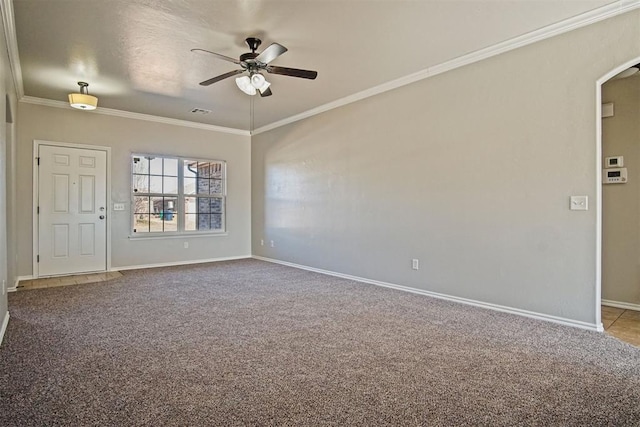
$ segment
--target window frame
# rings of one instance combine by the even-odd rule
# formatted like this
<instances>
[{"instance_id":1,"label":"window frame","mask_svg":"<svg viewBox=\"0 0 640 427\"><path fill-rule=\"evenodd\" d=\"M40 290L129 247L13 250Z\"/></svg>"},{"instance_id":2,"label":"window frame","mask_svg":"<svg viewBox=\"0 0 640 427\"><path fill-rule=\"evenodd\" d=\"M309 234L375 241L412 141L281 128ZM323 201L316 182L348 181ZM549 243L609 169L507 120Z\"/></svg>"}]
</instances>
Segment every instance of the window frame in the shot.
<instances>
[{"instance_id":1,"label":"window frame","mask_svg":"<svg viewBox=\"0 0 640 427\"><path fill-rule=\"evenodd\" d=\"M198 236L227 235L226 217L227 207L227 162L219 159L205 159L197 157L189 157L177 155L131 152L129 158L129 169L130 215L130 237L135 239ZM178 164L178 189L177 194L165 193L152 193L149 182L148 193L134 192L134 157L146 158L158 158L176 160ZM177 198L177 207L175 212L177 225L177 231L134 231L136 222L135 196ZM186 161L192 162L217 163L221 165L222 193L217 193L204 195L192 194L185 194L184 184L185 180L184 166ZM186 215L185 208L186 198L200 198L221 198L221 228L210 230L186 230ZM147 175L152 176L149 169Z\"/></svg>"}]
</instances>

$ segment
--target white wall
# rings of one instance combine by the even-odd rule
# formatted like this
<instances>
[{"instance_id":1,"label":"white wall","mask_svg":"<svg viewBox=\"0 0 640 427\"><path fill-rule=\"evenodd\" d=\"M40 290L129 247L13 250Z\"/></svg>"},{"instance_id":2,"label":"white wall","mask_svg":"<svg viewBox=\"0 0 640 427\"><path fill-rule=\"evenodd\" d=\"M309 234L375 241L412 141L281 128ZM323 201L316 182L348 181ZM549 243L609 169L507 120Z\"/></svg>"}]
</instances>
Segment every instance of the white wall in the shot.
<instances>
[{"instance_id":1,"label":"white wall","mask_svg":"<svg viewBox=\"0 0 640 427\"><path fill-rule=\"evenodd\" d=\"M633 12L467 66L255 136L252 141L253 198L252 245L254 254L322 269L544 314L596 326L596 184L596 80L617 66L640 55L640 12ZM585 212L569 211L570 195L588 195L592 209ZM420 259L420 270L411 270L411 258ZM260 245L260 239L274 240L275 248Z\"/></svg>"},{"instance_id":2,"label":"white wall","mask_svg":"<svg viewBox=\"0 0 640 427\"><path fill-rule=\"evenodd\" d=\"M112 229L112 268L131 266L246 256L250 256L250 223L251 211L250 188L250 137L199 129L112 116L70 109L19 103L17 170L18 217L17 228L20 236L19 245L19 273L22 277L31 275L33 258L32 248L33 208L32 204L33 174L33 140L40 140L106 146L111 147L111 167L112 203L126 203L126 211L110 211ZM129 208L131 195L130 160L131 153L146 153L175 155L200 158L226 160L228 170L227 235L219 236L149 239L130 239L131 221ZM183 242L189 242L189 249L183 248Z\"/></svg>"},{"instance_id":3,"label":"white wall","mask_svg":"<svg viewBox=\"0 0 640 427\"><path fill-rule=\"evenodd\" d=\"M640 305L640 87L640 76L610 81L603 85L602 99L604 103L613 102L615 113L613 117L603 119L603 157L622 155L629 175L628 184L603 185L603 246L602 297L606 300Z\"/></svg>"},{"instance_id":4,"label":"white wall","mask_svg":"<svg viewBox=\"0 0 640 427\"><path fill-rule=\"evenodd\" d=\"M8 95L11 111L10 113L12 122L6 124L7 128L5 133L7 141L6 148L6 198L7 206L6 213L7 235L7 267L8 287L15 287L18 282L18 236L16 224L18 215L16 199L16 173L17 167L16 163L17 151L16 120L17 122L17 96L14 90L13 81L7 83L11 90ZM11 79L7 71L8 76L7 79Z\"/></svg>"},{"instance_id":5,"label":"white wall","mask_svg":"<svg viewBox=\"0 0 640 427\"><path fill-rule=\"evenodd\" d=\"M0 187L0 343L4 332L2 328L3 322L8 319L8 297L5 289L14 285L15 279L15 258L12 251L15 240L8 239L8 234L13 236L11 218L12 206L7 204L10 198L12 184L9 179L11 171L10 166L10 160L15 147L15 142L12 125L7 123L7 108L15 120L16 100L16 94L13 82L7 50L3 23L0 20L0 147L0 176L2 180Z\"/></svg>"}]
</instances>

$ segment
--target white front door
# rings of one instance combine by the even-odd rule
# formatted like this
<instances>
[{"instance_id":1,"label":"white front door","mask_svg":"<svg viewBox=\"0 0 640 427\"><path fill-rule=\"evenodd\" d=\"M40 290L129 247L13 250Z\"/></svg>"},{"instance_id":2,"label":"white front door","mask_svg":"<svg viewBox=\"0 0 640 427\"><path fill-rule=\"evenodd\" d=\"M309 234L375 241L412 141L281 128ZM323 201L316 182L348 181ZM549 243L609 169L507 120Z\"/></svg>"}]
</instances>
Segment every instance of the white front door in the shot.
<instances>
[{"instance_id":1,"label":"white front door","mask_svg":"<svg viewBox=\"0 0 640 427\"><path fill-rule=\"evenodd\" d=\"M73 148L40 144L38 151L39 162L38 177L38 276L45 276L100 271L106 271L106 236L107 212L106 197L107 193L106 160L106 152L100 150Z\"/></svg>"}]
</instances>

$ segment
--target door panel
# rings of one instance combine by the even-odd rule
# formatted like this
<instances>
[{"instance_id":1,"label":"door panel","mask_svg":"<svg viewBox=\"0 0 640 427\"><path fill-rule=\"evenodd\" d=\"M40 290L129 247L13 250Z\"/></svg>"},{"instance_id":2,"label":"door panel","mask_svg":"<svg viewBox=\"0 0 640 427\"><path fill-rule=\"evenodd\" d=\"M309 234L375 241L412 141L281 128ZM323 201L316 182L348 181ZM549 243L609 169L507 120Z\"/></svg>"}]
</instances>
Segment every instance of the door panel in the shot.
<instances>
[{"instance_id":1,"label":"door panel","mask_svg":"<svg viewBox=\"0 0 640 427\"><path fill-rule=\"evenodd\" d=\"M80 255L86 256L95 254L95 224L79 224L80 240Z\"/></svg>"},{"instance_id":2,"label":"door panel","mask_svg":"<svg viewBox=\"0 0 640 427\"><path fill-rule=\"evenodd\" d=\"M69 176L65 175L55 174L53 177L53 211L56 213L67 213L69 210Z\"/></svg>"},{"instance_id":3,"label":"door panel","mask_svg":"<svg viewBox=\"0 0 640 427\"><path fill-rule=\"evenodd\" d=\"M84 214L89 213L95 213L95 176L80 176L80 206L79 211Z\"/></svg>"},{"instance_id":4,"label":"door panel","mask_svg":"<svg viewBox=\"0 0 640 427\"><path fill-rule=\"evenodd\" d=\"M53 258L67 258L69 255L69 228L68 224L53 224Z\"/></svg>"},{"instance_id":5,"label":"door panel","mask_svg":"<svg viewBox=\"0 0 640 427\"><path fill-rule=\"evenodd\" d=\"M44 145L39 145L39 153L40 163L38 177L39 228L38 241L39 260L38 267L38 276L45 276L106 270L106 152L101 150L84 149Z\"/></svg>"},{"instance_id":6,"label":"door panel","mask_svg":"<svg viewBox=\"0 0 640 427\"><path fill-rule=\"evenodd\" d=\"M58 165L68 166L69 164L69 157L68 155L56 154L58 155L54 155L54 163Z\"/></svg>"}]
</instances>

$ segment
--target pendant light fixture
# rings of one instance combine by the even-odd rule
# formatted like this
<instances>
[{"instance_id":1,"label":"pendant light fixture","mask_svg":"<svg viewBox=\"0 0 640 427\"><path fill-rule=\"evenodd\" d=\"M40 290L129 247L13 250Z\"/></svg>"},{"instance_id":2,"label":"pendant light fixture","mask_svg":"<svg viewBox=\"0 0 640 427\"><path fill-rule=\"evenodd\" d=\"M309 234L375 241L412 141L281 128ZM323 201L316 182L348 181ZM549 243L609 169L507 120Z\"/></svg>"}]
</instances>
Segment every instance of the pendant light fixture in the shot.
<instances>
[{"instance_id":1,"label":"pendant light fixture","mask_svg":"<svg viewBox=\"0 0 640 427\"><path fill-rule=\"evenodd\" d=\"M84 82L77 82L80 87L80 93L72 93L68 95L70 106L77 109L88 110L95 110L98 102L98 98L94 96L88 94L88 83Z\"/></svg>"}]
</instances>

